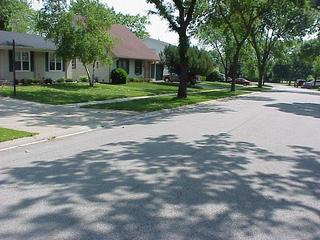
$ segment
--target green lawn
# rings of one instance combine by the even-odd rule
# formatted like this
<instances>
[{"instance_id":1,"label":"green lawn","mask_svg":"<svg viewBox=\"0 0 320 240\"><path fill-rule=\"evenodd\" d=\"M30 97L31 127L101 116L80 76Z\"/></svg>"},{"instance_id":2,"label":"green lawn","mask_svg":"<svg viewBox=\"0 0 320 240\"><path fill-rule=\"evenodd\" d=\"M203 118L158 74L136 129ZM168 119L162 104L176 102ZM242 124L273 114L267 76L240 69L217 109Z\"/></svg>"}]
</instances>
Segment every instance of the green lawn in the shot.
<instances>
[{"instance_id":1,"label":"green lawn","mask_svg":"<svg viewBox=\"0 0 320 240\"><path fill-rule=\"evenodd\" d=\"M104 100L132 97L144 96L148 96L171 93L174 94L177 92L177 87L174 83L173 85L153 83L131 83L124 85L96 84L93 88L88 86L87 84L80 84L69 83L53 85L43 86L34 85L32 86L17 86L17 98L20 99L35 102L57 105ZM12 96L12 87L1 87L0 92L0 96ZM195 88L191 88L190 91L200 91Z\"/></svg>"},{"instance_id":2,"label":"green lawn","mask_svg":"<svg viewBox=\"0 0 320 240\"><path fill-rule=\"evenodd\" d=\"M97 84L93 87L89 87L86 83L70 83L50 85L17 86L17 96L16 98L29 101L55 105L59 105L95 101L99 101L122 98L146 96L153 96L163 94L176 94L178 87L178 83L151 83L144 82L140 83L129 83L125 85ZM193 93L206 90L226 90L230 89L230 83L212 82L202 82L194 86L190 86L188 90L189 93ZM12 96L12 87L7 86L0 88L0 96ZM243 86L237 84L237 89L239 90L243 89Z\"/></svg>"},{"instance_id":3,"label":"green lawn","mask_svg":"<svg viewBox=\"0 0 320 240\"><path fill-rule=\"evenodd\" d=\"M30 137L36 134L22 131L12 130L13 129L0 128L0 142L8 141L11 140L26 137Z\"/></svg>"},{"instance_id":4,"label":"green lawn","mask_svg":"<svg viewBox=\"0 0 320 240\"><path fill-rule=\"evenodd\" d=\"M230 92L229 90L223 89L224 90L219 90L211 92L203 93L197 93L189 94L188 98L184 99L178 99L174 97L168 96L157 97L146 99L133 100L129 101L115 103L105 104L101 104L85 106L84 108L104 109L121 110L133 111L144 112L148 112L155 111L163 109L169 109L176 108L182 106L203 102L216 99L223 98L240 95L247 93L249 91L242 90L238 90L235 92Z\"/></svg>"}]
</instances>

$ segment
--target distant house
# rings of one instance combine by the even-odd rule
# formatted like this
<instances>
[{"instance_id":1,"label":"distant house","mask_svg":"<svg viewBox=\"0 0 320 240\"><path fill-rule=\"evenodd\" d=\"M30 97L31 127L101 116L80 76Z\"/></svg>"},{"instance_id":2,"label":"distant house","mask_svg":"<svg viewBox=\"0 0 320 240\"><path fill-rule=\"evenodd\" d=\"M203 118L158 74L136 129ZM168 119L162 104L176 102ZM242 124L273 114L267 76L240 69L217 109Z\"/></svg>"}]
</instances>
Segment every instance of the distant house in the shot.
<instances>
[{"instance_id":1,"label":"distant house","mask_svg":"<svg viewBox=\"0 0 320 240\"><path fill-rule=\"evenodd\" d=\"M72 74L70 62L65 62L60 58L55 55L56 47L54 43L40 36L22 33L0 31L0 80L5 80L12 81L13 62L12 61L13 56L12 53L12 40L14 39L16 44L15 65L17 79L43 79L50 78L54 80L64 77L65 78L71 78Z\"/></svg>"},{"instance_id":2,"label":"distant house","mask_svg":"<svg viewBox=\"0 0 320 240\"><path fill-rule=\"evenodd\" d=\"M126 27L121 25L116 24L111 27L109 32L112 37L114 42L114 46L111 51L111 55L113 59L113 66L102 66L98 61L96 68L96 77L99 82L110 82L110 74L112 70L118 67L125 69L130 77L137 78L145 78L152 79L154 78L152 74L154 70L155 64L160 60L159 55L146 46L141 40L137 37ZM79 60L73 60L73 78L77 79L81 76L86 75L85 69L84 68Z\"/></svg>"},{"instance_id":3,"label":"distant house","mask_svg":"<svg viewBox=\"0 0 320 240\"><path fill-rule=\"evenodd\" d=\"M143 41L146 46L151 49L160 56L160 55L164 50L167 46L172 45L168 43L158 40L151 38L147 38L143 40ZM153 65L152 68L152 76L157 80L161 80L163 79L163 75L168 75L169 73L168 69L159 62L157 62L155 68Z\"/></svg>"}]
</instances>

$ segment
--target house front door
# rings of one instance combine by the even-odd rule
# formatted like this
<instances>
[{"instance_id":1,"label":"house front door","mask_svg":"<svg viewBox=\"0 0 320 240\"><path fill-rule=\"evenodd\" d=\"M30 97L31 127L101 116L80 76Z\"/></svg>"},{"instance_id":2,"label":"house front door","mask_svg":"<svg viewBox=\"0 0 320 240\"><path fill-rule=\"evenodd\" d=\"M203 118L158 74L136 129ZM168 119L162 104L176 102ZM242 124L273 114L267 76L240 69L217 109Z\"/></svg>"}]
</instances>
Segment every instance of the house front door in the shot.
<instances>
[{"instance_id":1,"label":"house front door","mask_svg":"<svg viewBox=\"0 0 320 240\"><path fill-rule=\"evenodd\" d=\"M145 61L144 66L144 78L150 79L151 77L152 79L151 74L151 62L147 61Z\"/></svg>"}]
</instances>

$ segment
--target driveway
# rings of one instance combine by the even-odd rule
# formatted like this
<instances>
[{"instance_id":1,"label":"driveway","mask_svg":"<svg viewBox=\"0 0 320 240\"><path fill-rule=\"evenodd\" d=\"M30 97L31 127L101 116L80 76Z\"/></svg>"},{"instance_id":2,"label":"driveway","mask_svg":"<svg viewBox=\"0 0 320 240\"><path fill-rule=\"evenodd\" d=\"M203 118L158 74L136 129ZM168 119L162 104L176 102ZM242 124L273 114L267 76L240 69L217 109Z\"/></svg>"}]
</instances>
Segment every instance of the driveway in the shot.
<instances>
[{"instance_id":1,"label":"driveway","mask_svg":"<svg viewBox=\"0 0 320 240\"><path fill-rule=\"evenodd\" d=\"M0 152L0 239L69 239L93 239L195 239L199 240L230 239L288 239L318 240L320 235L320 96L318 92L277 86L273 92L257 93L232 100L207 103L196 106L146 116L142 118L125 118L119 125L85 134L7 151Z\"/></svg>"}]
</instances>

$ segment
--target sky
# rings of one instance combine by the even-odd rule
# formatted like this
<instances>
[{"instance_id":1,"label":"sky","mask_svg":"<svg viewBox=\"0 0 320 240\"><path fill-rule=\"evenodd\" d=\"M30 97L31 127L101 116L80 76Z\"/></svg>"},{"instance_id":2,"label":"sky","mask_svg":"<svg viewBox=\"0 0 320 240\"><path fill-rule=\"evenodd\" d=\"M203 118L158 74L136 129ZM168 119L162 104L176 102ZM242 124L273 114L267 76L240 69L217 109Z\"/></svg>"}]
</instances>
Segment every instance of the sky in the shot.
<instances>
[{"instance_id":1,"label":"sky","mask_svg":"<svg viewBox=\"0 0 320 240\"><path fill-rule=\"evenodd\" d=\"M144 15L148 14L148 11L154 7L145 1L147 0L100 0L105 3L110 7L112 7L118 12L134 15L139 14ZM170 30L166 21L162 19L156 15L152 15L149 17L151 24L147 26L147 30L152 38L158 39L176 45L178 42L178 35ZM37 9L40 7L38 1L33 1L33 7Z\"/></svg>"}]
</instances>

